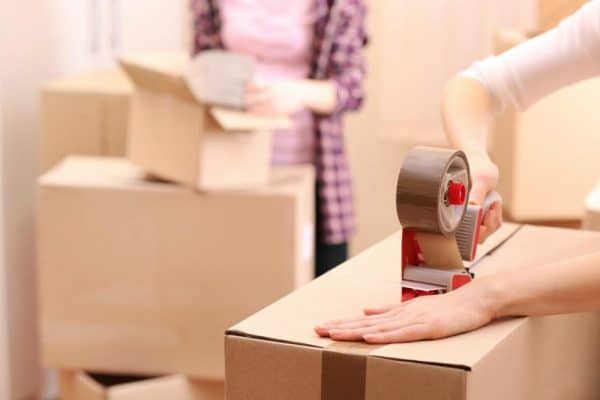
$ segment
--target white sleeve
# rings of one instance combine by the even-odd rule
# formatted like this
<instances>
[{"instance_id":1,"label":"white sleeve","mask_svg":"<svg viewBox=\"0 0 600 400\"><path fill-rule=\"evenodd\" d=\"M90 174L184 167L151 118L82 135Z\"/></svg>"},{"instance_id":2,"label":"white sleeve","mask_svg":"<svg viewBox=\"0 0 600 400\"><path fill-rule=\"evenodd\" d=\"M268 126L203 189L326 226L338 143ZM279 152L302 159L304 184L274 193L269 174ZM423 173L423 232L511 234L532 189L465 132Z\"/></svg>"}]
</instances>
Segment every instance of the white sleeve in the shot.
<instances>
[{"instance_id":1,"label":"white sleeve","mask_svg":"<svg viewBox=\"0 0 600 400\"><path fill-rule=\"evenodd\" d=\"M592 0L553 29L521 44L500 55L491 57L476 63L458 75L480 81L491 91L495 106L501 109L508 105L523 110L543 97L562 87L578 81L600 75L600 0Z\"/></svg>"}]
</instances>

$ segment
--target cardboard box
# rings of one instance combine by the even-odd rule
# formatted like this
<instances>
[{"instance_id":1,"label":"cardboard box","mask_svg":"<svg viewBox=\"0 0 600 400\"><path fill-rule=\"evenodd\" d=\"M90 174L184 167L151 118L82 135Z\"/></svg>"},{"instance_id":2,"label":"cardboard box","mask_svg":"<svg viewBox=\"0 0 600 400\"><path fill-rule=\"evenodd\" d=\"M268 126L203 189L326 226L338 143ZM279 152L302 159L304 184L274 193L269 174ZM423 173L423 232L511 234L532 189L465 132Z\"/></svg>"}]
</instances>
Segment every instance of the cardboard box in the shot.
<instances>
[{"instance_id":1,"label":"cardboard box","mask_svg":"<svg viewBox=\"0 0 600 400\"><path fill-rule=\"evenodd\" d=\"M543 31L553 28L561 22L562 20L575 12L589 0L538 0L537 4L538 10L538 27Z\"/></svg>"},{"instance_id":2,"label":"cardboard box","mask_svg":"<svg viewBox=\"0 0 600 400\"><path fill-rule=\"evenodd\" d=\"M287 118L268 118L237 111L214 107L199 103L192 94L185 80L185 76L190 62L184 54L152 54L122 59L121 64L137 87L131 105L130 131L128 153L130 160L152 174L204 190L211 190L254 186L267 183L271 158L271 129L290 127L291 121Z\"/></svg>"},{"instance_id":3,"label":"cardboard box","mask_svg":"<svg viewBox=\"0 0 600 400\"><path fill-rule=\"evenodd\" d=\"M120 156L125 156L128 119L129 99L134 87L122 71L113 69L107 70L93 71L85 74L65 77L51 82L44 86L41 93L42 127L41 168L43 173L70 154Z\"/></svg>"},{"instance_id":4,"label":"cardboard box","mask_svg":"<svg viewBox=\"0 0 600 400\"><path fill-rule=\"evenodd\" d=\"M472 332L440 340L378 346L361 343L334 343L330 339L317 337L313 330L315 324L340 317L356 315L362 308L400 301L401 287L401 234L397 233L332 271L231 328L226 335L226 391L228 400L257 399L315 400L332 399L358 400L433 399L595 399L600 397L600 381L596 378L600 365L600 313L589 313L544 317L506 319ZM474 270L477 276L511 268L519 270L573 256L595 252L600 248L600 233L529 226L505 225L480 252L487 255Z\"/></svg>"},{"instance_id":5,"label":"cardboard box","mask_svg":"<svg viewBox=\"0 0 600 400\"><path fill-rule=\"evenodd\" d=\"M229 326L312 279L313 273L313 231L314 173L312 167L287 167L274 169L270 185L259 189L201 195L184 187L168 183L144 180L140 169L122 159L72 157L40 178L38 224L38 268L42 359L45 366L116 373L153 374L182 373L195 378L220 379L224 377L223 332Z\"/></svg>"},{"instance_id":6,"label":"cardboard box","mask_svg":"<svg viewBox=\"0 0 600 400\"><path fill-rule=\"evenodd\" d=\"M148 399L157 400L221 400L225 399L223 382L208 382L192 381L180 375L176 375L160 377L144 377L97 374L88 373L84 371L60 371L59 379L61 400L144 400Z\"/></svg>"},{"instance_id":7,"label":"cardboard box","mask_svg":"<svg viewBox=\"0 0 600 400\"><path fill-rule=\"evenodd\" d=\"M565 88L543 99L523 112L508 109L497 118L493 131L490 153L500 170L499 191L504 199L506 211L510 218L519 221L557 220L581 220L584 214L584 199L594 186L600 174L600 158L597 153L600 146L600 116L596 105L600 103L600 78L594 78ZM527 34L511 31L502 31L496 37L496 47L500 52L527 39Z\"/></svg>"}]
</instances>

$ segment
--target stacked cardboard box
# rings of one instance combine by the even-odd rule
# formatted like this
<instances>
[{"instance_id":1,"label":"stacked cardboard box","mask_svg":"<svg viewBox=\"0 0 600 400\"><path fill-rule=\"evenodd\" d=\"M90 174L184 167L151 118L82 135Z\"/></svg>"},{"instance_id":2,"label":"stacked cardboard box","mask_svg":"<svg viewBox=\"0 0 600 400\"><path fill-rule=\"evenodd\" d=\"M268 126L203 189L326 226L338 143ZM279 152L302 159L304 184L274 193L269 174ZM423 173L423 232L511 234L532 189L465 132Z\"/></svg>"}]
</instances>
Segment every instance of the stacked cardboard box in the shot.
<instances>
[{"instance_id":1,"label":"stacked cardboard box","mask_svg":"<svg viewBox=\"0 0 600 400\"><path fill-rule=\"evenodd\" d=\"M366 307L399 302L401 294L401 234L397 233L332 271L231 328L226 335L226 374L228 400L255 399L315 400L324 399L366 400L435 399L595 399L600 397L600 384L596 372L600 367L600 350L598 343L600 316L598 312L544 317L503 319L476 331L440 340L378 346L361 343L338 343L317 336L312 329L317 323L358 314ZM488 240L480 252L479 265L474 268L475 278L508 269L519 270L595 252L600 245L600 233L531 226L519 227L507 224Z\"/></svg>"},{"instance_id":2,"label":"stacked cardboard box","mask_svg":"<svg viewBox=\"0 0 600 400\"><path fill-rule=\"evenodd\" d=\"M600 117L596 105L600 103L600 77L566 87L536 103L523 112L507 109L497 120L494 127L490 154L501 170L499 190L503 196L506 210L510 218L518 221L581 220L584 214L584 198L594 186L600 174L600 159L597 154L600 143L598 132ZM498 54L527 40L531 35L516 31L500 31L496 36L496 48Z\"/></svg>"},{"instance_id":3,"label":"stacked cardboard box","mask_svg":"<svg viewBox=\"0 0 600 400\"><path fill-rule=\"evenodd\" d=\"M129 100L134 87L122 71L115 69L110 70L95 71L75 76L64 77L46 84L42 89L41 98L42 131L41 168L44 172L59 162L66 156L71 154L92 155L125 156L129 107Z\"/></svg>"},{"instance_id":4,"label":"stacked cardboard box","mask_svg":"<svg viewBox=\"0 0 600 400\"><path fill-rule=\"evenodd\" d=\"M312 166L270 167L271 129L289 126L289 119L256 117L240 111L210 107L195 100L183 79L187 59L178 55L130 58L122 63L136 87L121 104L128 121L129 159L70 155L39 178L38 237L39 320L43 365L60 370L61 395L66 399L130 399L139 398L212 400L224 398L223 332L230 325L313 279L314 215L314 172ZM47 108L45 121L54 121L58 127L62 117L58 109ZM87 138L92 142L107 132L102 129Z\"/></svg>"}]
</instances>

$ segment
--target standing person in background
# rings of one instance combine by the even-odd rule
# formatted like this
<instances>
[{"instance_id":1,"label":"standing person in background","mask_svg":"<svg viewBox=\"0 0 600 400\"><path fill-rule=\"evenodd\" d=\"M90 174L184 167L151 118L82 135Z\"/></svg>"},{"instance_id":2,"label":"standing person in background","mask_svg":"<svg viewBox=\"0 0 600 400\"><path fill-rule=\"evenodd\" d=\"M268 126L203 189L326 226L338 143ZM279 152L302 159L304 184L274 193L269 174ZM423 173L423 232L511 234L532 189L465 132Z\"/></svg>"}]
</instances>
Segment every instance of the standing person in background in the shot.
<instances>
[{"instance_id":1,"label":"standing person in background","mask_svg":"<svg viewBox=\"0 0 600 400\"><path fill-rule=\"evenodd\" d=\"M363 80L365 76L363 49L367 41L365 26L366 8L362 0L192 0L194 27L193 54L209 49L221 48L253 56L256 62L258 80L247 87L246 101L249 111L267 115L289 115L295 124L293 130L275 132L272 164L277 165L312 163L316 168L317 175L316 196L316 271L317 277L347 259L348 241L355 228L350 174L344 148L342 118L343 112L360 109L363 101Z\"/></svg>"},{"instance_id":2,"label":"standing person in background","mask_svg":"<svg viewBox=\"0 0 600 400\"><path fill-rule=\"evenodd\" d=\"M523 110L545 96L562 87L584 79L600 76L600 0L592 0L557 27L502 54L474 64L471 68L450 80L447 85L442 104L442 113L445 129L452 145L468 154L473 181L470 197L480 204L498 182L498 170L487 154L486 139L489 124L497 112L507 105ZM533 266L525 270L500 272L477 279L457 290L441 295L420 297L406 303L365 310L362 317L325 323L316 328L317 334L339 340L364 340L371 343L401 342L445 337L476 329L498 318L509 316L541 315L600 310L600 248L598 252L546 265ZM485 234L489 234L498 228L502 222L500 208L492 208L484 219Z\"/></svg>"}]
</instances>

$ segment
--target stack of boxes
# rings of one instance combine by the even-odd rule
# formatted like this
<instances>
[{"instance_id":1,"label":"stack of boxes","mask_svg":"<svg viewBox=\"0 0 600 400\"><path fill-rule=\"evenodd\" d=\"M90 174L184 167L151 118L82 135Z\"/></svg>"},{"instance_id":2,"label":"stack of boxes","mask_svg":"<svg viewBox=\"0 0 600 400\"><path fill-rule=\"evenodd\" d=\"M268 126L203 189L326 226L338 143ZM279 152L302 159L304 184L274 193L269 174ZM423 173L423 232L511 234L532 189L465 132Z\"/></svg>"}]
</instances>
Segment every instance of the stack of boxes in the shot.
<instances>
[{"instance_id":1,"label":"stack of boxes","mask_svg":"<svg viewBox=\"0 0 600 400\"><path fill-rule=\"evenodd\" d=\"M309 281L313 277L314 211L314 173L311 166L270 167L271 130L289 125L289 120L258 117L241 112L212 107L198 102L187 88L183 75L187 65L186 57L175 54L125 59L121 64L134 85L126 82L122 96L128 97L119 112L127 115L128 157L69 156L39 179L38 252L41 347L44 366L59 369L62 399L160 399L211 400L224 398L223 332L229 326ZM59 121L61 94L45 91L43 101L45 121ZM69 136L79 137L76 130L45 129L45 144L70 143ZM96 94L94 118L80 118L97 126L106 126L107 117L103 95ZM70 127L69 118L79 118L86 103L73 100L63 114L65 128ZM52 150L56 153L80 152L74 148ZM106 147L98 147L86 153L106 152ZM77 123L83 137L88 131L84 125ZM92 141L107 132L99 128Z\"/></svg>"}]
</instances>

